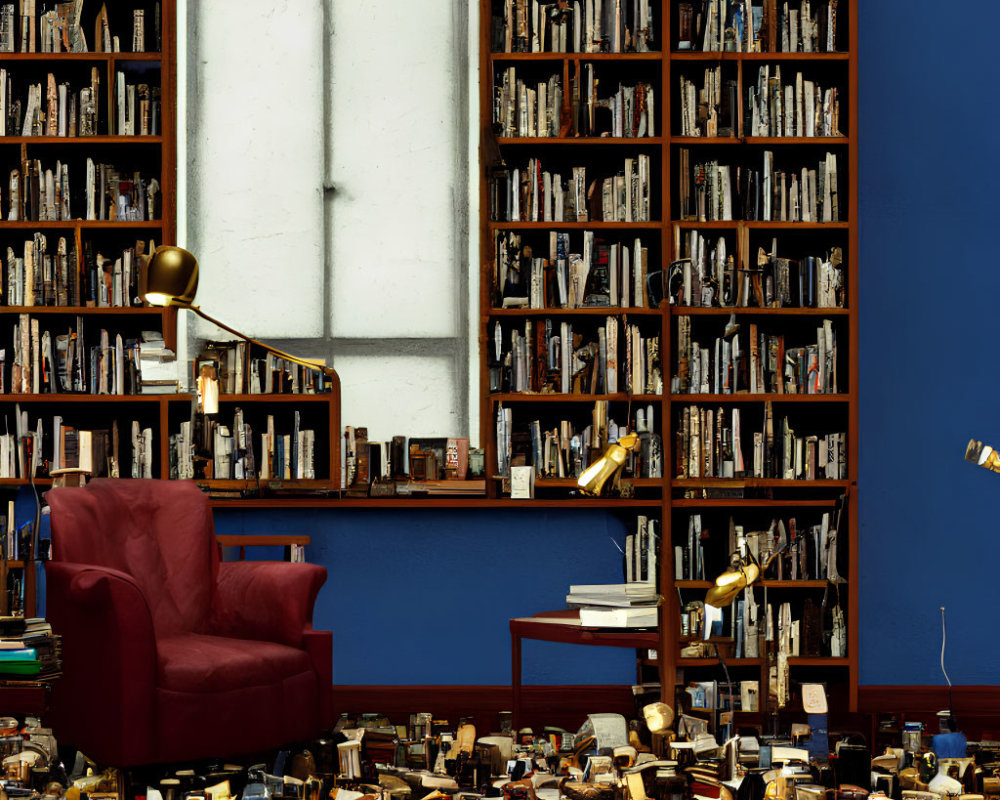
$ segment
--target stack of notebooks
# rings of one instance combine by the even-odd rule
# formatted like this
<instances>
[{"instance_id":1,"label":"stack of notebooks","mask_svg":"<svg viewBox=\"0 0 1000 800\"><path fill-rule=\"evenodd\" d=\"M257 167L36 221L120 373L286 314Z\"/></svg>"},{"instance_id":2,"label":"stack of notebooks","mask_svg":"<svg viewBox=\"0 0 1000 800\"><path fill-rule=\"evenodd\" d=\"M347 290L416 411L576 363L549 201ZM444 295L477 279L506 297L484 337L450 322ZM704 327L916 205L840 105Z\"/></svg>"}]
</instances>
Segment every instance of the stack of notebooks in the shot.
<instances>
[{"instance_id":1,"label":"stack of notebooks","mask_svg":"<svg viewBox=\"0 0 1000 800\"><path fill-rule=\"evenodd\" d=\"M581 626L588 627L633 628L655 628L658 624L658 611L659 597L652 582L628 582L617 584L572 585L566 599L568 606L579 609Z\"/></svg>"},{"instance_id":2,"label":"stack of notebooks","mask_svg":"<svg viewBox=\"0 0 1000 800\"><path fill-rule=\"evenodd\" d=\"M0 680L45 680L57 677L61 672L61 637L52 634L51 625L42 618L0 617Z\"/></svg>"}]
</instances>

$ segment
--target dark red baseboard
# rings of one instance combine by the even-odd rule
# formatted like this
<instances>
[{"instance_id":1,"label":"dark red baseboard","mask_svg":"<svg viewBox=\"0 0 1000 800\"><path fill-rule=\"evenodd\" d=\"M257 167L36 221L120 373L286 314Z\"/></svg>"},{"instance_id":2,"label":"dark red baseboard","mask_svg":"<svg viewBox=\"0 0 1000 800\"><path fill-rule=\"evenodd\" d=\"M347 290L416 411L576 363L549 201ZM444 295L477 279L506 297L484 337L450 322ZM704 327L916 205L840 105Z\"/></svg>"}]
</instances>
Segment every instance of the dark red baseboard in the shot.
<instances>
[{"instance_id":1,"label":"dark red baseboard","mask_svg":"<svg viewBox=\"0 0 1000 800\"><path fill-rule=\"evenodd\" d=\"M512 709L511 687L498 685L475 686L449 685L407 686L335 686L333 690L334 714L376 712L384 714L396 723L405 723L412 712L430 712L438 719L446 719L454 723L461 717L474 717L477 728L495 730L499 729L499 712ZM630 685L582 685L536 686L522 686L522 704L520 725L539 729L545 725L553 725L572 731L577 730L588 713L611 712L631 717L636 714Z\"/></svg>"},{"instance_id":2,"label":"dark red baseboard","mask_svg":"<svg viewBox=\"0 0 1000 800\"><path fill-rule=\"evenodd\" d=\"M937 685L879 686L859 686L859 711L870 715L895 714L903 721L919 721L925 723L925 730L931 733L938 732L936 713L949 708L949 693L947 685ZM954 687L951 693L952 709L960 730L971 740L1000 738L1000 686L963 685Z\"/></svg>"},{"instance_id":3,"label":"dark red baseboard","mask_svg":"<svg viewBox=\"0 0 1000 800\"><path fill-rule=\"evenodd\" d=\"M431 712L435 718L456 722L462 717L473 717L478 728L493 730L499 729L499 711L511 710L512 700L510 686L416 685L388 686L358 685L333 687L334 712L356 714L376 711L399 723L406 723L411 712ZM608 685L580 685L522 686L523 705L520 724L537 730L548 724L576 731L588 713L613 712L632 718L637 714L630 686ZM858 715L848 715L851 726L864 733L876 731L878 714L896 714L900 721L923 721L928 732L937 732L936 713L949 707L948 686L868 686L858 688ZM1000 739L1000 686L955 686L952 693L953 710L960 728L970 740L985 738Z\"/></svg>"}]
</instances>

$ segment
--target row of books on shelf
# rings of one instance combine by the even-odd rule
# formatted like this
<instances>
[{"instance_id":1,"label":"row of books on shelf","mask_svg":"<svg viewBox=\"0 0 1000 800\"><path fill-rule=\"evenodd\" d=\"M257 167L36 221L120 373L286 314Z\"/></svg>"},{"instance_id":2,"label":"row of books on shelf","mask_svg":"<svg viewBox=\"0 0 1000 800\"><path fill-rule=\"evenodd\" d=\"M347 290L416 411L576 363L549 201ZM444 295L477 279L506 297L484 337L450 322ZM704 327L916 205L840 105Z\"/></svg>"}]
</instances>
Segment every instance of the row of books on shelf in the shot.
<instances>
[{"instance_id":1,"label":"row of books on shelf","mask_svg":"<svg viewBox=\"0 0 1000 800\"><path fill-rule=\"evenodd\" d=\"M722 66L705 68L700 87L684 73L679 76L679 125L678 132L680 136L731 137L738 135L739 106L737 81L733 79L723 80Z\"/></svg>"},{"instance_id":2,"label":"row of books on shelf","mask_svg":"<svg viewBox=\"0 0 1000 800\"><path fill-rule=\"evenodd\" d=\"M484 452L480 449L470 449L467 437L409 437L398 435L385 442L369 440L367 427L345 426L344 435L345 472L343 484L348 496L387 496L426 488L429 493L454 494L481 494L480 484L484 474Z\"/></svg>"},{"instance_id":3,"label":"row of books on shelf","mask_svg":"<svg viewBox=\"0 0 1000 800\"><path fill-rule=\"evenodd\" d=\"M243 410L237 407L233 412L231 424L225 424L216 418L200 415L191 420L181 422L177 433L170 436L169 475L175 479L254 480L316 480L316 431L302 427L300 411L294 410L292 428L286 433L277 429L274 415L267 415L265 430L256 433L246 420Z\"/></svg>"},{"instance_id":4,"label":"row of books on shelf","mask_svg":"<svg viewBox=\"0 0 1000 800\"><path fill-rule=\"evenodd\" d=\"M804 79L801 72L796 73L794 82L783 83L781 65L760 65L756 85L747 86L747 93L745 135L768 137L816 137L841 136L839 95L837 87L824 89L814 81Z\"/></svg>"},{"instance_id":5,"label":"row of books on shelf","mask_svg":"<svg viewBox=\"0 0 1000 800\"><path fill-rule=\"evenodd\" d=\"M530 137L545 138L558 137L561 133L561 116L563 104L563 90L561 76L554 74L543 80L527 82L517 76L517 68L512 66L502 70L494 90L493 122L495 133L502 138L523 138Z\"/></svg>"},{"instance_id":6,"label":"row of books on shelf","mask_svg":"<svg viewBox=\"0 0 1000 800\"><path fill-rule=\"evenodd\" d=\"M148 83L130 83L124 71L116 71L113 93L114 103L109 106L114 113L109 119L102 111L102 100L100 92L101 70L93 66L89 85L75 88L67 81L58 81L54 73L49 73L45 83L29 83L25 89L18 86L11 70L0 68L0 135L30 137L84 137L104 134L121 136L156 135L160 133L161 104L159 87Z\"/></svg>"},{"instance_id":7,"label":"row of books on shelf","mask_svg":"<svg viewBox=\"0 0 1000 800\"><path fill-rule=\"evenodd\" d=\"M649 303L647 279L648 273L649 250L641 236L617 241L595 235L594 231L584 231L580 234L552 231L548 232L548 257L538 256L528 237L514 231L498 231L494 237L494 285L496 292L496 304L505 308L525 308L646 307ZM573 240L578 236L580 246L575 246Z\"/></svg>"},{"instance_id":8,"label":"row of books on shelf","mask_svg":"<svg viewBox=\"0 0 1000 800\"><path fill-rule=\"evenodd\" d=\"M687 231L683 237L675 230L680 246L676 249L685 256L669 266L667 278L667 291L672 305L697 307L820 308L841 308L845 306L846 285L842 266L843 250L838 246L831 247L823 256L808 255L796 260L778 256L778 239L773 239L769 253L759 246L755 266L737 269L735 256L728 251L726 237L721 235L712 239L695 230Z\"/></svg>"},{"instance_id":9,"label":"row of books on shelf","mask_svg":"<svg viewBox=\"0 0 1000 800\"><path fill-rule=\"evenodd\" d=\"M70 0L51 4L34 0L19 0L16 14L13 2L0 5L0 52L49 53L121 52L120 36L111 34L111 23L106 2L102 2L96 16L93 38L89 43L82 22L84 0ZM161 50L161 6L158 0L152 5L152 18L147 27L146 10L142 8L130 9L131 25L131 52L145 52L148 45L155 51ZM112 14L121 11L112 3Z\"/></svg>"},{"instance_id":10,"label":"row of books on shelf","mask_svg":"<svg viewBox=\"0 0 1000 800\"><path fill-rule=\"evenodd\" d=\"M837 48L837 0L802 0L798 4L768 0L756 5L750 0L692 0L678 3L678 29L676 48L681 51L730 52L835 52Z\"/></svg>"},{"instance_id":11,"label":"row of books on shelf","mask_svg":"<svg viewBox=\"0 0 1000 800\"><path fill-rule=\"evenodd\" d=\"M97 307L133 307L143 305L139 293L139 272L148 247L144 241L136 241L135 246L123 248L120 254L111 259L96 251L92 242L84 242L83 263L79 263L72 237L51 237L42 232L36 232L31 239L25 240L23 247L19 252L7 246L5 260L0 253L1 285L6 287L6 294L0 297L0 305L16 306ZM149 242L148 251L155 249L154 242Z\"/></svg>"},{"instance_id":12,"label":"row of books on shelf","mask_svg":"<svg viewBox=\"0 0 1000 800\"><path fill-rule=\"evenodd\" d=\"M491 205L494 221L557 222L569 221L582 222L593 220L608 222L645 222L651 220L651 181L650 156L643 154L626 158L622 169L615 175L593 179L588 184L586 166L573 167L566 181L560 173L547 171L539 158L530 158L524 168L496 170L490 177Z\"/></svg>"},{"instance_id":13,"label":"row of books on shelf","mask_svg":"<svg viewBox=\"0 0 1000 800\"><path fill-rule=\"evenodd\" d=\"M748 478L794 480L841 480L846 477L846 433L838 432L797 435L788 416L781 416L775 421L772 402L766 401L759 429L752 432L752 457L748 465L745 459L741 408L720 408L715 410L696 405L681 407L676 430L675 475L678 479L700 478Z\"/></svg>"},{"instance_id":14,"label":"row of books on shelf","mask_svg":"<svg viewBox=\"0 0 1000 800\"><path fill-rule=\"evenodd\" d=\"M121 420L129 438L129 442L122 442L117 418L106 428L81 428L65 424L62 416L38 417L32 427L28 413L15 404L13 425L8 415L4 414L4 429L9 432L0 435L0 478L25 479L33 475L43 477L53 469L74 468L86 469L93 477L120 477L153 478L153 429L142 425L138 420Z\"/></svg>"},{"instance_id":15,"label":"row of books on shelf","mask_svg":"<svg viewBox=\"0 0 1000 800\"><path fill-rule=\"evenodd\" d=\"M85 340L83 317L77 315L75 328L71 326L62 334L49 327L42 329L39 318L19 313L17 323L13 326L12 347L8 372L7 350L0 347L0 394L40 394L69 392L116 395L132 395L141 393L140 342L135 338L124 338L121 333L109 333L105 328L99 331L96 344L88 345Z\"/></svg>"},{"instance_id":16,"label":"row of books on shelf","mask_svg":"<svg viewBox=\"0 0 1000 800\"><path fill-rule=\"evenodd\" d=\"M329 392L333 389L329 380L322 371L289 360L269 352L260 357L256 357L253 349L247 342L240 340L206 342L194 363L194 376L195 382L208 371L213 374L218 382L218 392L225 394L312 394Z\"/></svg>"},{"instance_id":17,"label":"row of books on shelf","mask_svg":"<svg viewBox=\"0 0 1000 800\"><path fill-rule=\"evenodd\" d=\"M679 132L681 136L722 137L746 136L767 137L822 137L841 136L839 94L837 87L823 89L816 81L805 79L802 72L797 72L793 82L783 83L781 65L763 65L759 67L757 82L746 87L742 126L740 124L737 81L733 79L723 80L721 66L705 69L701 87L685 75L680 76L680 97Z\"/></svg>"},{"instance_id":18,"label":"row of books on shelf","mask_svg":"<svg viewBox=\"0 0 1000 800\"><path fill-rule=\"evenodd\" d=\"M815 168L803 165L799 168L776 168L773 151L764 150L762 169L740 164L727 164L714 160L692 162L690 149L678 148L679 216L681 220L713 221L746 220L827 223L841 221L839 197L838 159L835 153L827 152Z\"/></svg>"},{"instance_id":19,"label":"row of books on shelf","mask_svg":"<svg viewBox=\"0 0 1000 800\"><path fill-rule=\"evenodd\" d=\"M494 351L497 357L490 368L491 392L587 394L611 394L622 392L633 394L662 394L663 384L660 357L660 334L644 336L638 325L620 322L617 317L608 317L605 324L583 333L570 320L554 323L552 319L524 321L522 330L509 329L509 338L503 335L500 323L495 323L494 338L499 347Z\"/></svg>"},{"instance_id":20,"label":"row of books on shelf","mask_svg":"<svg viewBox=\"0 0 1000 800\"><path fill-rule=\"evenodd\" d=\"M750 323L748 337L741 336L740 326L730 322L724 335L715 338L712 346L703 346L691 336L692 317L681 316L677 321L677 373L671 378L671 392L675 394L738 394L742 393L813 394L834 394L838 392L838 363L836 334L831 320L822 320L822 327L816 329L816 343L797 347L787 346L785 334L769 334L760 330L757 323Z\"/></svg>"},{"instance_id":21,"label":"row of books on shelf","mask_svg":"<svg viewBox=\"0 0 1000 800\"><path fill-rule=\"evenodd\" d=\"M86 178L84 190L86 209L84 219L90 221L153 221L160 218L161 202L159 179L152 177L143 177L140 171L128 172L108 164L96 163L89 156L86 160ZM74 219L70 206L71 189L68 164L57 161L54 168L43 168L40 159L26 159L21 166L10 171L7 213L7 221L70 221Z\"/></svg>"},{"instance_id":22,"label":"row of books on shelf","mask_svg":"<svg viewBox=\"0 0 1000 800\"><path fill-rule=\"evenodd\" d=\"M601 88L597 65L589 62L582 65L582 76L574 75L571 79L570 99L571 107L571 125L567 135L574 137L609 137L634 138L655 137L657 133L656 112L656 96L654 85L640 80L633 84L618 83L617 89L606 97L600 97L598 93Z\"/></svg>"},{"instance_id":23,"label":"row of books on shelf","mask_svg":"<svg viewBox=\"0 0 1000 800\"><path fill-rule=\"evenodd\" d=\"M32 523L28 522L18 528L15 512L15 501L11 498L7 504L6 515L0 515L0 556L5 560L20 560L31 555L30 551L32 540Z\"/></svg>"},{"instance_id":24,"label":"row of books on shelf","mask_svg":"<svg viewBox=\"0 0 1000 800\"><path fill-rule=\"evenodd\" d=\"M713 617L706 624L704 603L700 600L689 602L681 611L681 635L700 638L706 633L705 626L709 626L707 633L713 639L726 641L732 657L738 659L774 658L778 669L772 671L772 680L785 683L783 689L787 692L788 658L805 657L823 657L842 658L847 656L847 635L845 614L837 596L826 593L819 604L810 596L799 602L757 602L764 589L752 585L742 593L722 615Z\"/></svg>"},{"instance_id":25,"label":"row of books on shelf","mask_svg":"<svg viewBox=\"0 0 1000 800\"><path fill-rule=\"evenodd\" d=\"M842 505L835 512L822 512L815 524L801 523L794 517L772 517L766 530L747 531L730 517L728 521L727 553L735 552L742 542L757 563L763 565L761 575L764 580L790 581L827 581L838 584L843 579L838 566L838 530L840 525ZM707 574L705 566L705 544L713 539L701 513L688 515L685 540L675 533L674 556L674 580L706 580L715 576Z\"/></svg>"},{"instance_id":26,"label":"row of books on shelf","mask_svg":"<svg viewBox=\"0 0 1000 800\"><path fill-rule=\"evenodd\" d=\"M499 406L496 413L497 475L508 478L512 467L531 466L538 477L576 478L592 463L601 457L609 444L619 440L619 426L609 415L607 401L597 400L591 410L589 422L581 428L575 421L563 419L543 425L540 419L529 419L516 425L512 408ZM638 434L638 445L626 455L623 470L625 476L639 478L660 478L663 474L663 446L661 436L655 431L656 417L654 406L650 405L636 410L634 429Z\"/></svg>"},{"instance_id":27,"label":"row of books on shelf","mask_svg":"<svg viewBox=\"0 0 1000 800\"><path fill-rule=\"evenodd\" d=\"M552 0L502 0L495 8L491 21L491 43L493 52L562 52L595 53L647 52L655 47L656 19L649 0L569 0L563 3Z\"/></svg>"}]
</instances>

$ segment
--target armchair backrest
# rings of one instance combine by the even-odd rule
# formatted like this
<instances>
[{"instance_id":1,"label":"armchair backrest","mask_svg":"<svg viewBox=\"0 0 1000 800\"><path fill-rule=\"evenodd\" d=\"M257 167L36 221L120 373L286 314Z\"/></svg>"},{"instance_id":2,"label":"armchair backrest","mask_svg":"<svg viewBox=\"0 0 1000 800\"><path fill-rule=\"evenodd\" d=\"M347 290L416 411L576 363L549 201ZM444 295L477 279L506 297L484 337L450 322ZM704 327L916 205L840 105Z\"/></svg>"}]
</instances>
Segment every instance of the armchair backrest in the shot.
<instances>
[{"instance_id":1,"label":"armchair backrest","mask_svg":"<svg viewBox=\"0 0 1000 800\"><path fill-rule=\"evenodd\" d=\"M81 488L54 488L47 493L46 499L51 509L52 557L54 561L96 565L117 570L130 575L144 592L157 634L201 630L209 617L216 588L219 557L212 516L206 497L194 484L182 481L139 479L98 479Z\"/></svg>"}]
</instances>

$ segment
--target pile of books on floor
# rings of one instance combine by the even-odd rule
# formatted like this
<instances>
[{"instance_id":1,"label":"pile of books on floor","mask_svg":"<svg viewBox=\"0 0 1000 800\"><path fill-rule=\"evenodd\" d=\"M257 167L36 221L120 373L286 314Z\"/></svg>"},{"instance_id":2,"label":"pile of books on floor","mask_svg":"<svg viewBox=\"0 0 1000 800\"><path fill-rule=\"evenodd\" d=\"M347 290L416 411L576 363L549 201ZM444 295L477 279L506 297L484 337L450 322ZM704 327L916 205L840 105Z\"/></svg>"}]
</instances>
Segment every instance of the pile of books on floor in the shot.
<instances>
[{"instance_id":1,"label":"pile of books on floor","mask_svg":"<svg viewBox=\"0 0 1000 800\"><path fill-rule=\"evenodd\" d=\"M595 584L571 585L566 601L570 608L579 608L580 624L586 627L634 628L656 627L658 623L658 607L660 599L654 583L634 581L616 584Z\"/></svg>"},{"instance_id":2,"label":"pile of books on floor","mask_svg":"<svg viewBox=\"0 0 1000 800\"><path fill-rule=\"evenodd\" d=\"M61 637L52 633L51 625L43 618L8 617L0 617L0 680L26 680L41 681L53 679L59 676L62 668L61 651Z\"/></svg>"}]
</instances>

